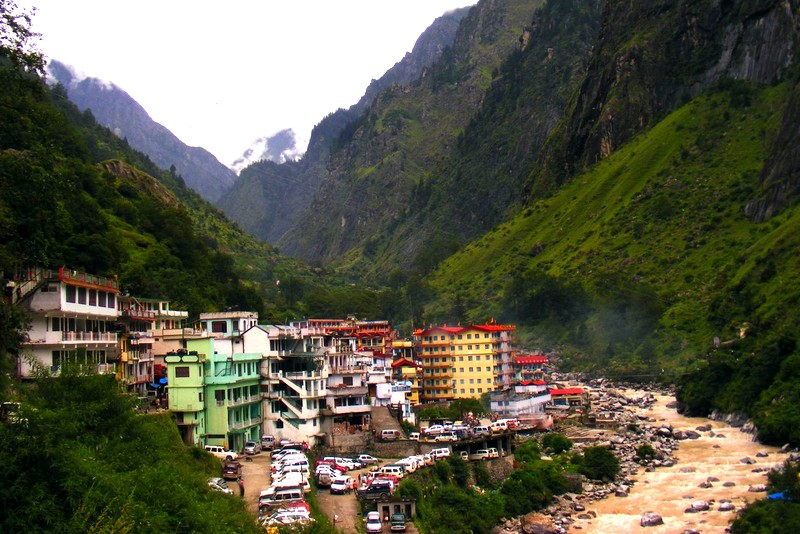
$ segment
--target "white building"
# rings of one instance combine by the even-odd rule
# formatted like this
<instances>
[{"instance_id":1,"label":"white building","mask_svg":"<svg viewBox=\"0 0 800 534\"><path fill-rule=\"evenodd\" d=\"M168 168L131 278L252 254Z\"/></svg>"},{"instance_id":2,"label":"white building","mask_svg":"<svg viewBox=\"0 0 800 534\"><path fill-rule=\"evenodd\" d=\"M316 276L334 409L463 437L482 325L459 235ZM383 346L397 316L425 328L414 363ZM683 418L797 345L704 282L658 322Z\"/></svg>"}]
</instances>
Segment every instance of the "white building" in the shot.
<instances>
[{"instance_id":1,"label":"white building","mask_svg":"<svg viewBox=\"0 0 800 534\"><path fill-rule=\"evenodd\" d=\"M32 325L18 358L17 373L22 378L31 378L37 365L58 375L62 363L73 362L96 366L98 373L114 373L119 356L118 337L114 327L118 317L117 298L120 293L118 280L66 269L62 266L59 270L31 269L21 278L15 281L12 302L28 311L31 315Z\"/></svg>"}]
</instances>

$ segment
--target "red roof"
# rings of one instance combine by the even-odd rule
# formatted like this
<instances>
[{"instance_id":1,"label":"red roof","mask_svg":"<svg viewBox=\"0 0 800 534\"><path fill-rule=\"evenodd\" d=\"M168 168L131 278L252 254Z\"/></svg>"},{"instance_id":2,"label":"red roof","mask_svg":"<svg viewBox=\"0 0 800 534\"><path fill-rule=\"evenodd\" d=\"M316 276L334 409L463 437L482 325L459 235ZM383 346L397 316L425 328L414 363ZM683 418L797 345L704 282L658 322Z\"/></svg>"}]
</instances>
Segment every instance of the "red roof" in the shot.
<instances>
[{"instance_id":1,"label":"red roof","mask_svg":"<svg viewBox=\"0 0 800 534\"><path fill-rule=\"evenodd\" d=\"M540 355L532 355L528 356L519 356L515 359L517 364L547 364L549 361L548 357Z\"/></svg>"},{"instance_id":2,"label":"red roof","mask_svg":"<svg viewBox=\"0 0 800 534\"><path fill-rule=\"evenodd\" d=\"M563 389L550 389L551 396L556 395L580 395L584 393L584 390L581 388L567 388Z\"/></svg>"},{"instance_id":3,"label":"red roof","mask_svg":"<svg viewBox=\"0 0 800 534\"><path fill-rule=\"evenodd\" d=\"M522 381L518 384L521 386L525 386L532 385L541 386L546 385L546 382L542 380L536 380L532 381Z\"/></svg>"},{"instance_id":4,"label":"red roof","mask_svg":"<svg viewBox=\"0 0 800 534\"><path fill-rule=\"evenodd\" d=\"M394 368L398 368L404 366L418 367L418 365L413 361L406 358L401 358L397 360L396 360L391 363L391 367Z\"/></svg>"},{"instance_id":5,"label":"red roof","mask_svg":"<svg viewBox=\"0 0 800 534\"><path fill-rule=\"evenodd\" d=\"M516 330L516 325L504 325L494 324L474 325L475 324L467 326L432 326L427 329L419 329L413 332L415 336L424 336L436 331L443 331L449 334L459 334L471 330L475 330L487 332L506 331L511 331Z\"/></svg>"}]
</instances>

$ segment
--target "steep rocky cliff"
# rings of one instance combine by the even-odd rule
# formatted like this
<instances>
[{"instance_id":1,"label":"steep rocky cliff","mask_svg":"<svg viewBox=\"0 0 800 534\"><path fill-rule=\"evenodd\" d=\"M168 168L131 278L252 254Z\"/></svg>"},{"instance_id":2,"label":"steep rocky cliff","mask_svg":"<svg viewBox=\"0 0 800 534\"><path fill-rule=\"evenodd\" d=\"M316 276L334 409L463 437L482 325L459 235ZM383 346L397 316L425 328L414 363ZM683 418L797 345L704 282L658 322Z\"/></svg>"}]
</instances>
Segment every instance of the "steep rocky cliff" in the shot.
<instances>
[{"instance_id":1,"label":"steep rocky cliff","mask_svg":"<svg viewBox=\"0 0 800 534\"><path fill-rule=\"evenodd\" d=\"M418 83L408 86L393 86L379 94L361 120L342 132L341 147L332 155L325 178L313 202L302 218L302 224L293 228L279 243L281 250L298 257L325 263L335 261L347 263L350 256L364 268L390 269L393 259L385 254L386 243L380 241L381 236L391 234L405 217L414 189L432 180L437 168L450 154L461 131L466 128L492 82L492 74L512 51L518 48L521 31L530 21L538 2L519 0L484 0L474 7L462 21L452 46ZM405 249L394 252L407 258L415 255L425 232L420 232L404 244ZM380 255L382 265L366 265Z\"/></svg>"},{"instance_id":2,"label":"steep rocky cliff","mask_svg":"<svg viewBox=\"0 0 800 534\"><path fill-rule=\"evenodd\" d=\"M602 29L583 83L559 137L553 143L543 158L543 165L535 171L531 190L552 190L552 186L573 172L606 157L633 136L676 107L679 103L699 94L723 78L770 83L784 75L794 59L797 42L797 2L790 0L650 0L634 3L620 1L606 2L603 15Z\"/></svg>"},{"instance_id":3,"label":"steep rocky cliff","mask_svg":"<svg viewBox=\"0 0 800 534\"><path fill-rule=\"evenodd\" d=\"M303 225L303 213L310 205L326 171L326 165L331 147L349 124L353 124L369 106L380 92L394 85L407 85L417 80L428 66L433 65L447 47L451 45L460 21L470 9L462 8L448 13L436 19L418 39L412 51L377 80L373 80L361 100L347 109L339 109L322 119L312 132L307 152L299 162L279 166L266 162L256 163L243 170L238 180L218 204L226 213L250 233L271 243L279 242L286 232L295 225ZM292 241L288 240L288 248L292 249Z\"/></svg>"}]
</instances>

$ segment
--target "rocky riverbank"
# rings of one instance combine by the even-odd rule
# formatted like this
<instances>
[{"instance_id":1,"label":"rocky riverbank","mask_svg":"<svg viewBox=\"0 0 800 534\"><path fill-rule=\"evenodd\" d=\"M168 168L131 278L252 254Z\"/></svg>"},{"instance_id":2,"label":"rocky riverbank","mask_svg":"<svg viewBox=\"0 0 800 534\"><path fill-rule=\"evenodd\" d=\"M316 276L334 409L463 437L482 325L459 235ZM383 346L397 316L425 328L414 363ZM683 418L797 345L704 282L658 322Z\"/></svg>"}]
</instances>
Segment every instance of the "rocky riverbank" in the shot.
<instances>
[{"instance_id":1,"label":"rocky riverbank","mask_svg":"<svg viewBox=\"0 0 800 534\"><path fill-rule=\"evenodd\" d=\"M649 526L648 532L724 532L735 511L750 501L764 496L767 471L782 465L789 451L765 447L753 442L752 435L746 434L722 421L683 417L675 412L672 391L652 388L646 390L617 387L607 383L595 383L592 388L592 407L599 421L604 421L605 429L565 428L564 433L576 442L575 447L579 450L588 446L609 446L620 460L621 472L614 482L584 481L582 492L559 496L554 504L542 512L508 520L497 528L497 532L554 533L624 532ZM639 447L648 454L636 454Z\"/></svg>"}]
</instances>

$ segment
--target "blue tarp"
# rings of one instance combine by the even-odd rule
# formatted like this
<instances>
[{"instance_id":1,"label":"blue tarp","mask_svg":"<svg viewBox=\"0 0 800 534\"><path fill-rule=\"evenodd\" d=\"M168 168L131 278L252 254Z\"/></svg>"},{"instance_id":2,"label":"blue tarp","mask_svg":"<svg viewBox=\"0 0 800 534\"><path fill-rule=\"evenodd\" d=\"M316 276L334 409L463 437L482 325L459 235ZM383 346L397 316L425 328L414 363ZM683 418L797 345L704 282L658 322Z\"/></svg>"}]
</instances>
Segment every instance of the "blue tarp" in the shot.
<instances>
[{"instance_id":1,"label":"blue tarp","mask_svg":"<svg viewBox=\"0 0 800 534\"><path fill-rule=\"evenodd\" d=\"M769 494L767 499L774 500L788 500L788 498L784 495L784 492Z\"/></svg>"}]
</instances>

